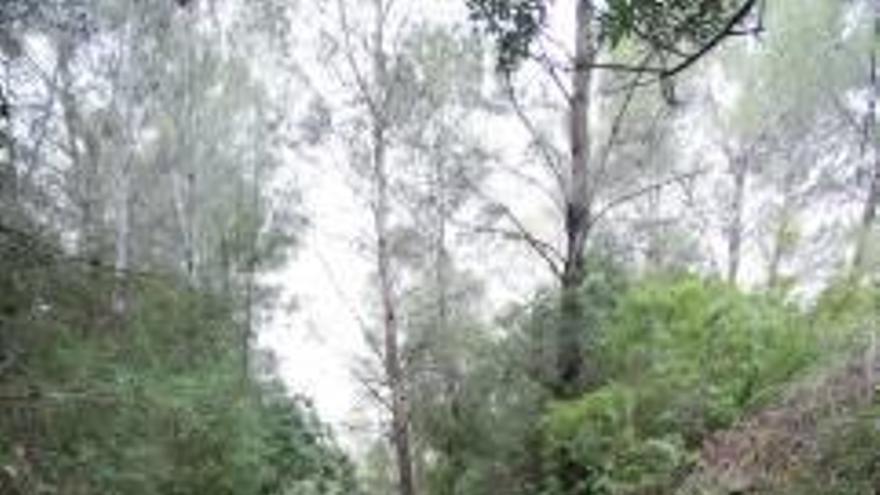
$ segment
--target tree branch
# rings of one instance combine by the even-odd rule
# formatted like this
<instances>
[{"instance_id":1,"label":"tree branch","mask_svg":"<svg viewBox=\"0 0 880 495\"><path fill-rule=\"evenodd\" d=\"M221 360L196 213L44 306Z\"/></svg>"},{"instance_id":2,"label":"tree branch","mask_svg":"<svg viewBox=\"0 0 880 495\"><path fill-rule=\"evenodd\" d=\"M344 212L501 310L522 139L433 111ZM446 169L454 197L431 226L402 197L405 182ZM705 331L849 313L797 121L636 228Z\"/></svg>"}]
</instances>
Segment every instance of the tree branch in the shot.
<instances>
[{"instance_id":1,"label":"tree branch","mask_svg":"<svg viewBox=\"0 0 880 495\"><path fill-rule=\"evenodd\" d=\"M342 27L345 46L344 55L351 69L355 79L355 83L364 99L371 114L375 117L382 117L383 114L378 104L371 93L369 85L367 81L354 58L353 50L351 40L350 29L347 18L345 4L344 0L339 0L338 5Z\"/></svg>"},{"instance_id":2,"label":"tree branch","mask_svg":"<svg viewBox=\"0 0 880 495\"><path fill-rule=\"evenodd\" d=\"M525 241L533 251L543 259L553 274L558 278L563 274L557 260L561 260L562 258L556 249L548 243L540 239L530 232L513 212L504 204L491 198L468 180L467 185L475 194L500 210L502 215L509 220L516 230L508 233L508 238Z\"/></svg>"},{"instance_id":3,"label":"tree branch","mask_svg":"<svg viewBox=\"0 0 880 495\"><path fill-rule=\"evenodd\" d=\"M610 201L605 205L593 216L592 221L594 224L598 223L601 219L613 210L623 205L655 190L661 189L671 184L684 181L688 179L692 179L708 172L709 170L705 168L699 169L679 174L645 186L620 196Z\"/></svg>"},{"instance_id":4,"label":"tree branch","mask_svg":"<svg viewBox=\"0 0 880 495\"><path fill-rule=\"evenodd\" d=\"M683 71L695 63L710 52L726 38L737 33L736 28L749 14L757 3L757 0L746 0L737 12L730 18L722 31L717 34L699 49L672 68L664 71L661 76L664 78L672 77Z\"/></svg>"},{"instance_id":5,"label":"tree branch","mask_svg":"<svg viewBox=\"0 0 880 495\"><path fill-rule=\"evenodd\" d=\"M613 121L610 134L608 140L602 150L597 169L600 177L604 175L612 149L617 143L621 131L624 118L634 98L635 92L641 79L644 74L639 73L635 77L626 94L624 100ZM647 66L653 57L653 52L645 57L640 65Z\"/></svg>"},{"instance_id":6,"label":"tree branch","mask_svg":"<svg viewBox=\"0 0 880 495\"><path fill-rule=\"evenodd\" d=\"M693 53L685 54L675 49L674 54L683 55L685 58L670 68L662 66L638 66L616 63L597 63L591 64L585 68L623 72L656 74L660 80L670 78L682 72L704 57L721 43L727 37L754 33L759 32L759 28L748 30L736 30L737 26L747 17L757 4L758 0L746 0L724 25L723 29L716 34ZM572 70L579 67L571 67Z\"/></svg>"},{"instance_id":7,"label":"tree branch","mask_svg":"<svg viewBox=\"0 0 880 495\"><path fill-rule=\"evenodd\" d=\"M565 181L559 168L558 164L552 155L549 149L549 145L544 138L538 131L537 128L523 109L517 97L511 80L508 73L504 78L507 93L515 113L532 138L538 148L539 153L546 167L555 178L560 190L564 190Z\"/></svg>"}]
</instances>

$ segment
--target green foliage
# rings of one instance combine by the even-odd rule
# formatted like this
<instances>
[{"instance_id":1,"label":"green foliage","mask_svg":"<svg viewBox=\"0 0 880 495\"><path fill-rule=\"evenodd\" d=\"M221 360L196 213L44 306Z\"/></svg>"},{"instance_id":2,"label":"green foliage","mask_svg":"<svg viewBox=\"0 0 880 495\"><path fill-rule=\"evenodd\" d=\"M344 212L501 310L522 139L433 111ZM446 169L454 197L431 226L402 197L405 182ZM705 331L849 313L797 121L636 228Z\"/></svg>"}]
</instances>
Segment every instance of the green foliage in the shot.
<instances>
[{"instance_id":1,"label":"green foliage","mask_svg":"<svg viewBox=\"0 0 880 495\"><path fill-rule=\"evenodd\" d=\"M431 453L431 461L426 475L428 492L436 494L481 494L485 493L536 494L546 487L541 418L550 396L553 360L550 356L559 318L559 295L546 290L530 304L512 309L499 323L505 329L502 335L486 334L470 317L450 319L444 342L432 342L432 369L439 368L438 376L418 380L413 406L415 428ZM625 273L609 259L594 257L588 260L589 276L577 296L582 303L583 327L576 337L583 340L584 348L597 345L599 332L603 329L627 283ZM465 292L467 301L473 301L472 292ZM470 307L459 302L455 308Z\"/></svg>"},{"instance_id":2,"label":"green foliage","mask_svg":"<svg viewBox=\"0 0 880 495\"><path fill-rule=\"evenodd\" d=\"M354 491L350 464L333 444L325 428L301 401L289 399L278 385L256 382L242 373L241 327L229 301L177 285L172 281L153 276L132 276L126 284L131 304L123 318L110 310L112 295L120 283L115 273L64 258L47 243L33 239L38 249L17 253L14 266L3 262L1 273L0 361L5 362L0 377L0 466L5 470L0 482L3 493L27 495L58 490L73 494L232 494L332 493Z\"/></svg>"},{"instance_id":3,"label":"green foliage","mask_svg":"<svg viewBox=\"0 0 880 495\"><path fill-rule=\"evenodd\" d=\"M601 25L601 37L609 41L613 49L626 39L647 45L650 49L672 56L680 54L679 46L685 44L703 45L723 33L729 22L746 4L735 0L717 0L709 2L695 2L691 0L677 0L662 2L655 0L613 0L599 6L597 16ZM481 26L496 43L498 55L498 68L503 71L511 71L531 55L532 46L545 26L549 1L543 0L465 0L470 12L471 20Z\"/></svg>"},{"instance_id":4,"label":"green foliage","mask_svg":"<svg viewBox=\"0 0 880 495\"><path fill-rule=\"evenodd\" d=\"M603 355L607 357L606 368L609 376L654 389L662 383L671 390L691 390L719 400L717 406L710 406L713 416L708 425L724 424L732 417L723 405L739 410L770 385L783 381L814 358L817 352L812 332L798 310L773 295L748 294L720 281L685 275L681 276L661 276L644 281L631 291L622 302L613 326L606 336Z\"/></svg>"},{"instance_id":5,"label":"green foliage","mask_svg":"<svg viewBox=\"0 0 880 495\"><path fill-rule=\"evenodd\" d=\"M815 324L827 332L846 335L861 327L874 323L880 313L880 286L860 287L847 278L841 278L833 281L822 291L812 309L812 316Z\"/></svg>"},{"instance_id":6,"label":"green foliage","mask_svg":"<svg viewBox=\"0 0 880 495\"><path fill-rule=\"evenodd\" d=\"M721 33L733 12L744 3L740 1L720 0L709 2L695 2L691 0L676 0L661 2L654 0L611 0L601 17L603 22L603 34L614 47L627 38L645 38L656 47L662 49L676 46L682 42L704 43Z\"/></svg>"},{"instance_id":7,"label":"green foliage","mask_svg":"<svg viewBox=\"0 0 880 495\"><path fill-rule=\"evenodd\" d=\"M529 56L532 42L539 34L544 24L547 12L544 0L466 0L467 5L470 10L471 20L477 22L483 26L489 36L495 39L498 52L498 69L506 71L513 69L523 60Z\"/></svg>"},{"instance_id":8,"label":"green foliage","mask_svg":"<svg viewBox=\"0 0 880 495\"><path fill-rule=\"evenodd\" d=\"M263 451L261 457L263 461L260 494L281 494L292 493L306 495L317 494L357 493L353 466L334 443L329 431L306 402L288 397L283 387L275 386L264 389L262 401L261 415L264 428L261 436Z\"/></svg>"},{"instance_id":9,"label":"green foliage","mask_svg":"<svg viewBox=\"0 0 880 495\"><path fill-rule=\"evenodd\" d=\"M641 493L661 487L672 486L679 471L692 460L692 454L687 451L683 440L677 432L671 432L667 435L647 438L640 437L635 415L638 404L637 390L615 385L606 387L580 400L552 405L545 419L545 431L549 438L548 445L551 452L562 452L568 462L572 460L584 466L590 475L585 481L590 493Z\"/></svg>"},{"instance_id":10,"label":"green foliage","mask_svg":"<svg viewBox=\"0 0 880 495\"><path fill-rule=\"evenodd\" d=\"M552 404L544 417L543 426L549 453L562 453L566 461L583 467L590 476L590 493L655 493L670 489L693 461L695 453L708 433L729 426L757 400L815 359L819 349L807 323L797 310L770 296L746 294L724 283L688 275L660 275L639 282L623 296L602 335L599 354L608 384L575 400Z\"/></svg>"}]
</instances>

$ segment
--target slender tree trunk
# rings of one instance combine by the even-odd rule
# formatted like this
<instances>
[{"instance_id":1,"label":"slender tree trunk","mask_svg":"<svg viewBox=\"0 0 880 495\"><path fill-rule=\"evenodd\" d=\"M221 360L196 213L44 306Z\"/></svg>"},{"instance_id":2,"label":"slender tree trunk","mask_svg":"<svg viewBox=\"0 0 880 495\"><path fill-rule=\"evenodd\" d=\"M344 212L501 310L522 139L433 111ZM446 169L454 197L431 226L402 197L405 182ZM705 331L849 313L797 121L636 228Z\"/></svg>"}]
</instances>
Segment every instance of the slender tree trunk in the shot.
<instances>
[{"instance_id":1,"label":"slender tree trunk","mask_svg":"<svg viewBox=\"0 0 880 495\"><path fill-rule=\"evenodd\" d=\"M192 80L193 64L198 58L194 44L188 44L185 50L185 80L182 107L184 111L183 120L185 127L181 133L181 148L182 168L172 172L175 207L181 232L181 238L184 250L184 265L186 277L190 284L194 286L197 282L197 260L196 235L197 223L195 216L195 193L196 177L194 169L197 161L197 143L191 138L192 130L198 128L193 100L194 89ZM187 17L187 27L191 30L195 29L191 17Z\"/></svg>"},{"instance_id":2,"label":"slender tree trunk","mask_svg":"<svg viewBox=\"0 0 880 495\"><path fill-rule=\"evenodd\" d=\"M779 288L780 282L780 268L786 252L785 246L787 233L786 232L787 228L785 224L786 220L781 220L781 224L777 228L774 236L773 245L770 261L768 265L767 288L771 290Z\"/></svg>"},{"instance_id":3,"label":"slender tree trunk","mask_svg":"<svg viewBox=\"0 0 880 495\"><path fill-rule=\"evenodd\" d=\"M392 440L397 462L400 495L414 495L414 487L409 429L408 406L405 388L406 386L399 354L399 324L397 316L393 277L391 270L388 221L389 207L389 196L386 165L386 148L384 124L374 121L373 140L373 155L376 186L376 204L374 208L374 222L377 239L377 264L382 306L384 337L384 367L391 394Z\"/></svg>"},{"instance_id":4,"label":"slender tree trunk","mask_svg":"<svg viewBox=\"0 0 880 495\"><path fill-rule=\"evenodd\" d=\"M647 270L660 268L664 262L662 240L665 228L662 222L662 190L658 188L648 193L648 202L649 212L648 214L651 219L651 227L645 259Z\"/></svg>"},{"instance_id":5,"label":"slender tree trunk","mask_svg":"<svg viewBox=\"0 0 880 495\"><path fill-rule=\"evenodd\" d=\"M593 26L594 6L592 0L578 0L575 4L575 54L571 96L569 103L569 125L570 169L565 197L565 232L566 236L565 257L561 277L560 320L555 341L556 371L552 392L556 399L570 399L578 396L584 389L588 382L596 379L595 373L588 373L584 370L592 365L583 345L585 333L589 331L584 320L584 310L579 291L586 277L585 256L586 241L591 227L589 172L589 162L591 147L589 128L589 119L591 102L592 68L596 54ZM564 495L576 495L582 492L581 486L587 474L566 451L556 450L553 455L554 472Z\"/></svg>"},{"instance_id":6,"label":"slender tree trunk","mask_svg":"<svg viewBox=\"0 0 880 495\"><path fill-rule=\"evenodd\" d=\"M115 205L115 227L116 231L115 246L115 261L114 265L116 272L117 284L114 296L113 306L116 314L121 317L126 313L128 305L127 284L128 273L130 268L130 251L131 217L130 205L131 199L130 189L131 183L129 163L122 163L117 173Z\"/></svg>"},{"instance_id":7,"label":"slender tree trunk","mask_svg":"<svg viewBox=\"0 0 880 495\"><path fill-rule=\"evenodd\" d=\"M75 55L74 40L68 35L60 33L57 45L58 74L60 83L59 98L63 122L66 129L67 146L75 179L76 201L80 213L78 248L79 254L89 262L87 275L93 284L98 284L102 259L100 236L101 208L98 187L98 142L92 133L86 128L74 90L74 80L71 68L71 63ZM95 299L85 309L89 317L90 327L95 327L100 315L106 306L106 300Z\"/></svg>"},{"instance_id":8,"label":"slender tree trunk","mask_svg":"<svg viewBox=\"0 0 880 495\"><path fill-rule=\"evenodd\" d=\"M737 283L741 260L741 251L743 232L743 218L746 182L747 178L747 163L744 156L731 155L731 170L733 181L733 199L731 205L732 217L728 226L728 255L727 282L735 286Z\"/></svg>"},{"instance_id":9,"label":"slender tree trunk","mask_svg":"<svg viewBox=\"0 0 880 495\"><path fill-rule=\"evenodd\" d=\"M99 194L97 190L98 174L98 159L97 142L85 127L73 89L73 78L70 67L74 54L73 40L64 34L58 44L58 72L61 85L59 96L63 120L66 130L68 152L75 175L80 213L80 232L79 253L96 266L100 261L99 223L100 219Z\"/></svg>"},{"instance_id":10,"label":"slender tree trunk","mask_svg":"<svg viewBox=\"0 0 880 495\"><path fill-rule=\"evenodd\" d=\"M774 232L771 251L770 261L768 265L767 284L768 289L772 290L778 288L780 284L780 273L781 266L784 260L793 249L793 240L791 237L790 224L793 204L792 191L792 179L786 175L783 186L783 202L781 206L779 219Z\"/></svg>"},{"instance_id":11,"label":"slender tree trunk","mask_svg":"<svg viewBox=\"0 0 880 495\"><path fill-rule=\"evenodd\" d=\"M590 149L589 116L591 99L592 65L595 56L591 23L594 14L591 0L579 0L576 4L576 41L575 68L572 75L572 92L569 117L570 173L565 209L566 255L562 280L563 287L576 287L584 280L584 251L590 220L588 170Z\"/></svg>"},{"instance_id":12,"label":"slender tree trunk","mask_svg":"<svg viewBox=\"0 0 880 495\"><path fill-rule=\"evenodd\" d=\"M0 207L13 207L17 201L18 175L15 168L13 130L12 125L12 111L10 89L9 63L7 59L4 63L4 79L0 87Z\"/></svg>"},{"instance_id":13,"label":"slender tree trunk","mask_svg":"<svg viewBox=\"0 0 880 495\"><path fill-rule=\"evenodd\" d=\"M172 183L174 207L181 235L181 239L183 246L183 260L186 277L190 284L196 284L196 265L195 228L193 191L195 187L195 176L190 172L185 175L178 171L172 171Z\"/></svg>"},{"instance_id":14,"label":"slender tree trunk","mask_svg":"<svg viewBox=\"0 0 880 495\"><path fill-rule=\"evenodd\" d=\"M445 337L452 329L449 324L449 276L450 263L447 245L447 214L446 205L447 201L445 160L439 159L434 163L433 189L432 195L436 202L436 218L437 228L434 240L434 272L436 291L436 324L433 330ZM451 424L459 425L463 420L459 395L461 368L456 355L449 355L446 368L444 372L444 391L448 405ZM448 435L443 446L444 456L449 462L450 470L454 475L446 477L445 493L454 494L461 475L464 470L464 461L461 454L461 447L456 435Z\"/></svg>"},{"instance_id":15,"label":"slender tree trunk","mask_svg":"<svg viewBox=\"0 0 880 495\"><path fill-rule=\"evenodd\" d=\"M870 60L870 72L869 77L871 89L868 108L866 135L872 144L873 158L873 165L869 186L863 207L851 269L851 278L855 281L859 281L864 273L868 247L870 243L871 231L877 215L877 208L880 203L880 139L877 132L877 107L880 96L880 80L878 80L878 60L876 43L880 41L880 0L874 0L874 41L871 45Z\"/></svg>"},{"instance_id":16,"label":"slender tree trunk","mask_svg":"<svg viewBox=\"0 0 880 495\"><path fill-rule=\"evenodd\" d=\"M254 333L254 310L255 274L258 261L257 257L258 229L254 228L250 234L246 263L245 286L245 321L242 330L242 382L245 384L249 383L250 373L250 355L251 343ZM253 177L251 187L250 207L255 216L259 210L261 176L259 162L256 158L256 154L254 151L252 155Z\"/></svg>"},{"instance_id":17,"label":"slender tree trunk","mask_svg":"<svg viewBox=\"0 0 880 495\"><path fill-rule=\"evenodd\" d=\"M436 202L436 215L437 229L435 243L435 279L437 294L437 305L438 315L437 328L440 333L447 331L448 327L448 279L447 274L449 267L448 253L446 244L447 228L445 163L441 160L437 160L434 169L434 189L433 196Z\"/></svg>"},{"instance_id":18,"label":"slender tree trunk","mask_svg":"<svg viewBox=\"0 0 880 495\"><path fill-rule=\"evenodd\" d=\"M113 295L112 308L117 317L124 317L128 310L128 277L130 268L131 228L131 204L132 200L131 183L134 164L137 159L133 146L136 141L136 122L133 103L128 103L122 112L122 118L113 122L117 128L118 142L114 149L116 166L112 173L115 187L113 203L115 211L115 255L114 264L116 279L116 284ZM134 15L134 4L129 4L125 17L124 35L125 45L119 61L120 66L118 79L113 82L117 90L128 93L132 82L132 48L134 44L134 28L132 22Z\"/></svg>"},{"instance_id":19,"label":"slender tree trunk","mask_svg":"<svg viewBox=\"0 0 880 495\"><path fill-rule=\"evenodd\" d=\"M373 69L377 96L372 111L372 146L373 176L375 191L375 203L373 207L373 216L377 245L377 268L382 310L382 322L384 334L384 365L391 396L391 437L398 470L398 486L400 495L415 495L410 432L409 411L405 380L399 350L399 327L389 241L390 196L387 166L387 121L383 111L385 95L388 90L387 64L384 49L384 26L386 13L382 0L375 0L375 28L373 43Z\"/></svg>"},{"instance_id":20,"label":"slender tree trunk","mask_svg":"<svg viewBox=\"0 0 880 495\"><path fill-rule=\"evenodd\" d=\"M241 379L243 384L248 384L250 376L250 355L251 341L253 333L254 309L254 262L249 260L245 282L245 321L242 329L241 344ZM253 253L248 256L253 257Z\"/></svg>"},{"instance_id":21,"label":"slender tree trunk","mask_svg":"<svg viewBox=\"0 0 880 495\"><path fill-rule=\"evenodd\" d=\"M569 111L570 172L568 189L565 193L565 222L566 244L565 257L561 282L562 287L561 320L556 345L557 374L554 394L560 398L571 397L579 393L584 384L584 361L582 341L582 321L583 309L577 293L586 276L584 260L586 242L590 227L589 155L590 151L589 117L591 100L592 66L595 59L595 45L592 25L594 13L594 6L591 0L579 0L576 4L576 41L575 66L572 76L572 92Z\"/></svg>"}]
</instances>

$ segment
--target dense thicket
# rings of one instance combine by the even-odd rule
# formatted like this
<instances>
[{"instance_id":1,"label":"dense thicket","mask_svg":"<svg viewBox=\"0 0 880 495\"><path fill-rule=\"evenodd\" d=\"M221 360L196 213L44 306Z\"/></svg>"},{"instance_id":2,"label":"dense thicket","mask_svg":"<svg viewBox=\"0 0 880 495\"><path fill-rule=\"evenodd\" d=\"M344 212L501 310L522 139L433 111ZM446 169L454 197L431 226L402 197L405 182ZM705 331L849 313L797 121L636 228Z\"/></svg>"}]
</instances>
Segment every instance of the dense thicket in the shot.
<instances>
[{"instance_id":1,"label":"dense thicket","mask_svg":"<svg viewBox=\"0 0 880 495\"><path fill-rule=\"evenodd\" d=\"M197 291L170 277L134 273L127 282L132 304L124 317L114 314L112 303L115 272L61 254L57 245L46 239L4 231L0 245L2 252L2 341L4 352L0 398L4 412L0 421L1 493L18 494L46 493L217 494L348 493L353 489L353 469L334 442L327 427L318 421L307 402L289 398L270 374L254 377L242 370L241 323L224 297Z\"/></svg>"}]
</instances>

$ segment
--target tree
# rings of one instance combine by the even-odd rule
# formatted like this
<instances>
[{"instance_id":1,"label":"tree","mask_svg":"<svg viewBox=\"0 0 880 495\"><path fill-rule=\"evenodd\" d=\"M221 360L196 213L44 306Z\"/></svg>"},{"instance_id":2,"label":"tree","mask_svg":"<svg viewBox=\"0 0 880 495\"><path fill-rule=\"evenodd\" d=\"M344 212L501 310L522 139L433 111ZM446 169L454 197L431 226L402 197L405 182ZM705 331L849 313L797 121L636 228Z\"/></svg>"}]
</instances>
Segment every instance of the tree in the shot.
<instances>
[{"instance_id":1,"label":"tree","mask_svg":"<svg viewBox=\"0 0 880 495\"><path fill-rule=\"evenodd\" d=\"M548 16L549 4L539 1L473 1L467 2L473 16L497 42L499 69L509 72L525 59L534 58L539 66L544 68L562 97L567 127L567 152L560 164L551 150L544 149L542 156L555 176L561 197L563 245L559 252L522 228L522 223L513 219L523 237L549 264L560 286L559 317L552 346L556 368L550 383L553 396L558 399L571 399L600 382L594 359L585 345L582 328L584 309L578 293L587 276L584 262L588 240L598 221L612 209L675 180L668 180L628 192L602 206L598 201L607 159L593 153L596 148L590 126L595 70L605 68L634 73L634 78L627 83L631 91L643 84L642 76L646 74L659 78L665 98L671 102L675 101L673 78L705 56L724 39L741 29L757 2L713 3L711 8L687 2L657 4L653 2L611 2L604 10L591 0L574 1L574 30L568 46L573 46L573 54L560 62L538 49ZM603 63L599 54L609 44L612 49L620 45L627 39L636 47L635 63ZM557 467L563 493L574 493L583 473L563 456ZM528 117L514 99L516 112L539 145L543 142ZM617 120L612 127L607 154L617 138ZM570 73L570 82L565 86L558 72ZM620 119L625 115L628 103L626 99L621 106ZM680 50L682 45L695 45L691 52Z\"/></svg>"},{"instance_id":2,"label":"tree","mask_svg":"<svg viewBox=\"0 0 880 495\"><path fill-rule=\"evenodd\" d=\"M390 134L395 125L390 112L397 102L396 71L400 67L392 64L395 54L387 53L389 23L392 17L392 2L375 0L370 4L368 13L352 7L347 1L340 0L337 4L342 53L364 114L361 124L369 137L360 149L351 149L351 156L367 161L363 173L369 188L368 208L371 216L373 259L379 305L379 326L381 333L378 355L381 361L381 382L386 385L388 396L385 405L390 416L389 437L394 455L398 490L401 495L412 495L416 492L412 454L409 384L406 379L401 354L402 343L399 298L398 272L393 254L392 191L390 164ZM369 18L370 28L363 34L356 30L349 17L354 14ZM358 46L365 46L366 68L360 64Z\"/></svg>"},{"instance_id":3,"label":"tree","mask_svg":"<svg viewBox=\"0 0 880 495\"><path fill-rule=\"evenodd\" d=\"M751 0L735 4L714 4L708 9L685 2L658 5L653 2L611 2L604 11L590 1L574 2L575 31L572 42L574 52L570 61L556 62L534 48L540 41L550 7L542 1L468 1L473 16L498 43L499 69L509 71L531 56L548 70L557 84L561 83L555 71L570 71L571 81L567 88L560 86L565 98L568 139L567 164L557 172L562 195L565 240L556 272L562 291L561 311L566 315L558 331L557 344L557 369L554 387L558 397L572 397L594 378L584 373L578 326L579 307L573 293L585 278L583 260L589 235L602 211L596 206L598 165L589 158L593 148L589 126L592 99L591 90L596 69L605 68L636 72L635 86L639 85L642 73L656 75L666 82L702 58L723 39L736 33L747 19L757 2ZM613 48L629 38L638 46L643 45L643 65L605 64L598 57L607 40ZM696 43L697 47L690 53L681 52L677 46ZM549 256L545 243L532 243L545 258ZM681 60L669 66L667 61L677 56ZM649 65L657 59L660 66ZM601 29L594 28L601 21Z\"/></svg>"}]
</instances>

